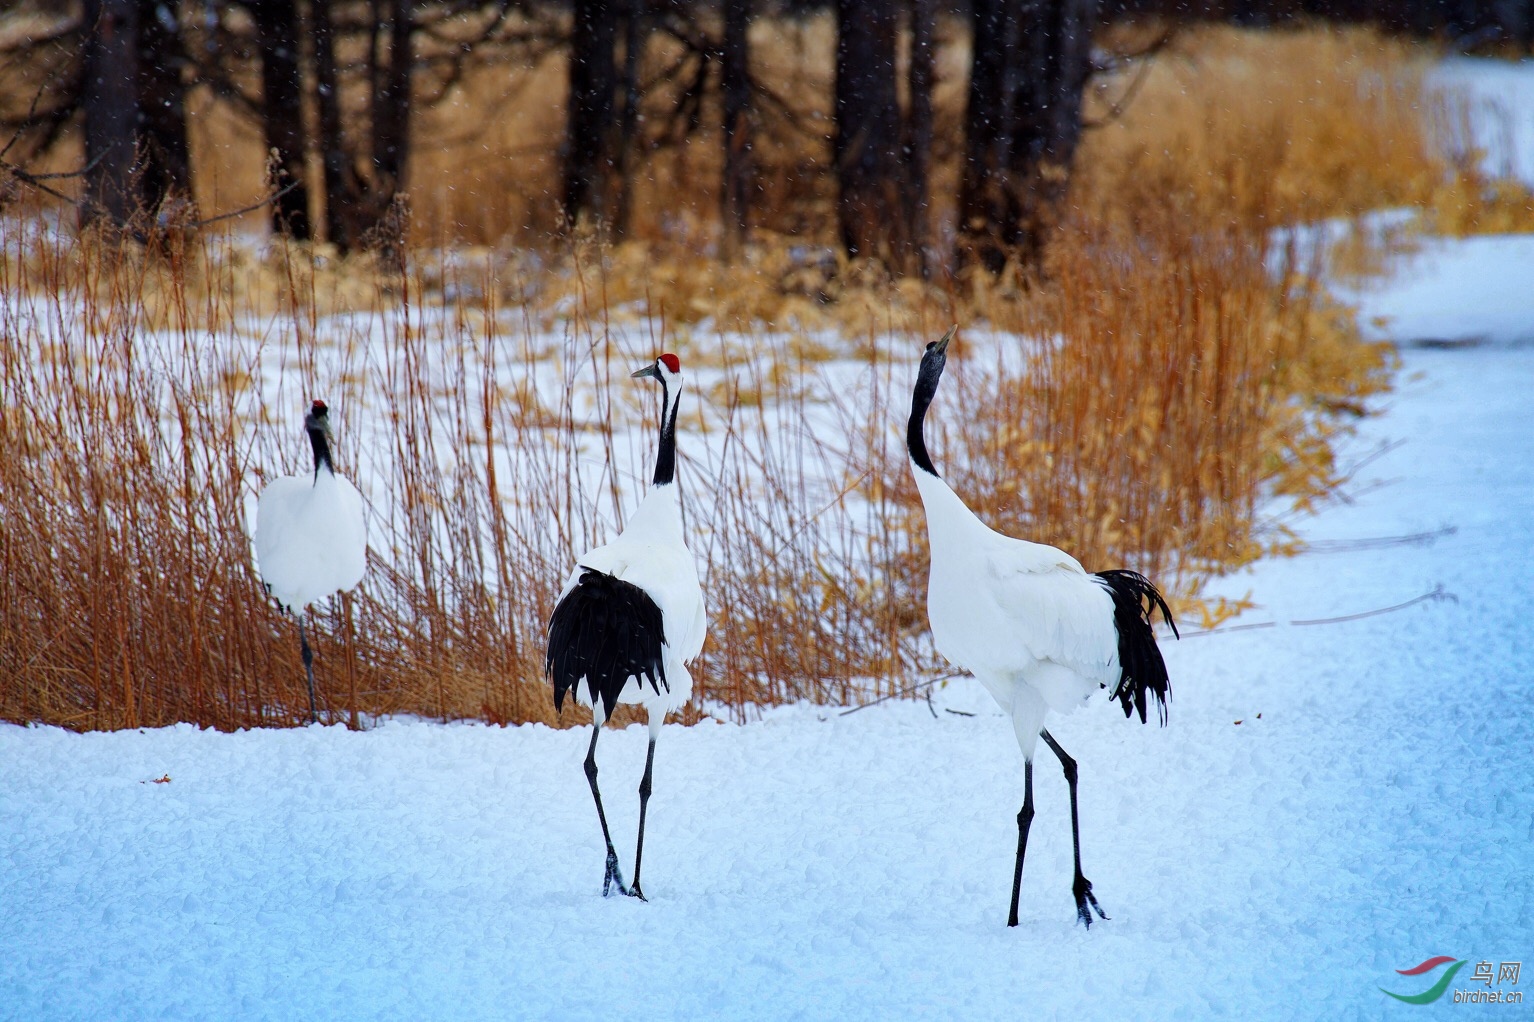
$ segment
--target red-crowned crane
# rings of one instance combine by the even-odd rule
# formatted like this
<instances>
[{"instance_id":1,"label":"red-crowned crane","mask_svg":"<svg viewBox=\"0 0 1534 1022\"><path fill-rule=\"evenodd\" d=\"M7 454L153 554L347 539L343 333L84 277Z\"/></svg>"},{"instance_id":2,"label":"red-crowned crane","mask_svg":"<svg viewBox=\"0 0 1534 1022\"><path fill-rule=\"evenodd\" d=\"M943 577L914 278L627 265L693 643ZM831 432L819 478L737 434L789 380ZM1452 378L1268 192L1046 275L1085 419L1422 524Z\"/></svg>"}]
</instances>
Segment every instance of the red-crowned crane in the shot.
<instances>
[{"instance_id":1,"label":"red-crowned crane","mask_svg":"<svg viewBox=\"0 0 1534 1022\"><path fill-rule=\"evenodd\" d=\"M607 847L603 896L617 892L646 900L639 883L647 806L651 792L655 744L666 714L686 703L693 687L687 664L701 652L706 630L705 606L692 555L685 545L679 499L675 482L675 429L682 384L680 361L668 352L631 375L656 378L662 387L659 445L651 488L617 539L582 554L563 589L550 621L545 665L558 711L569 691L593 708L593 731L584 766ZM648 716L649 741L644 772L639 788L640 810L632 885L625 886L598 789L595 749L600 730L618 702L643 704Z\"/></svg>"},{"instance_id":2,"label":"red-crowned crane","mask_svg":"<svg viewBox=\"0 0 1534 1022\"><path fill-rule=\"evenodd\" d=\"M302 615L307 606L357 584L365 574L367 545L365 512L361 495L351 482L336 474L330 446L332 435L326 402L314 400L303 424L312 447L314 473L275 479L263 491L258 502L254 538L258 569L267 590L297 622L309 697L311 722L318 719L312 666L313 656L305 634Z\"/></svg>"},{"instance_id":3,"label":"red-crowned crane","mask_svg":"<svg viewBox=\"0 0 1534 1022\"><path fill-rule=\"evenodd\" d=\"M1136 711L1143 723L1152 697L1163 726L1171 686L1150 619L1157 608L1176 634L1169 608L1155 586L1142 575L1122 569L1088 574L1075 558L1053 547L1004 536L986 526L938 476L924 443L923 422L943 371L954 327L938 342L927 344L914 390L907 430L908 453L927 519L930 554L928 615L936 647L947 659L973 673L1010 717L1024 760L1024 802L1017 817L1018 837L1008 925L1017 926L1020 887L1028 833L1033 814L1032 761L1040 735L1060 760L1069 789L1075 867L1073 889L1079 920L1089 928L1092 920L1088 906L1107 919L1081 870L1076 763L1043 726L1047 711L1069 712L1106 687L1128 715Z\"/></svg>"}]
</instances>

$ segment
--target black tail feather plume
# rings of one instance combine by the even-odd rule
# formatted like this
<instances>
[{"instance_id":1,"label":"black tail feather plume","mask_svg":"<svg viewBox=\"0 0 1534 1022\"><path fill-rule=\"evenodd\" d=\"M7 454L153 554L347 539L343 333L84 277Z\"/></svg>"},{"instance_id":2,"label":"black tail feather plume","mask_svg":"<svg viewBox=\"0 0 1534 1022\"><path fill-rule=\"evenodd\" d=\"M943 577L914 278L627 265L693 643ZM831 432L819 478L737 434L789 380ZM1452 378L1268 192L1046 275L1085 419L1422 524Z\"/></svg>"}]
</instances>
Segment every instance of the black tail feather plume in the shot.
<instances>
[{"instance_id":1,"label":"black tail feather plume","mask_svg":"<svg viewBox=\"0 0 1534 1022\"><path fill-rule=\"evenodd\" d=\"M1120 700L1127 718L1137 709L1141 722L1146 722L1151 695L1156 699L1159 722L1164 726L1167 721L1167 702L1171 695L1169 675L1156 641L1151 619L1158 608L1174 635L1178 635L1169 607L1155 585L1142 575L1129 570L1110 570L1096 574L1113 599L1121 677L1112 697Z\"/></svg>"},{"instance_id":2,"label":"black tail feather plume","mask_svg":"<svg viewBox=\"0 0 1534 1022\"><path fill-rule=\"evenodd\" d=\"M643 589L607 573L585 567L576 585L556 607L550 621L545 669L552 682L556 711L561 710L564 696L585 678L592 706L600 699L608 719L624 686L630 677L646 679L657 694L670 687L665 677L662 655L664 639L663 616L659 607Z\"/></svg>"}]
</instances>

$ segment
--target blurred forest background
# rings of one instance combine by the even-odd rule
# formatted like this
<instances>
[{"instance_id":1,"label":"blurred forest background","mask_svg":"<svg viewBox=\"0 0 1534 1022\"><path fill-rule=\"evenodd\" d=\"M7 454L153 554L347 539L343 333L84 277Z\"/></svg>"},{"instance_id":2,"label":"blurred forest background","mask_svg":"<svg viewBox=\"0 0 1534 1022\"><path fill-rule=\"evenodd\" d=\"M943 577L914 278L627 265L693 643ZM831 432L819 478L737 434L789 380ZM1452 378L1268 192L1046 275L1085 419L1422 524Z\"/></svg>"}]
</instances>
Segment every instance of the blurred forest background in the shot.
<instances>
[{"instance_id":1,"label":"blurred forest background","mask_svg":"<svg viewBox=\"0 0 1534 1022\"><path fill-rule=\"evenodd\" d=\"M614 239L667 240L729 260L755 233L830 243L847 257L873 257L892 272L925 274L978 262L996 272L1009 260L1035 264L1059 215L1083 129L1132 102L1141 79L1122 72L1145 64L1192 23L1279 27L1328 22L1370 25L1468 50L1534 46L1534 0L975 0L967 5L925 0L815 3L802 0L432 0L213 0L21 0L0 21L0 115L9 185L28 184L74 202L84 223L102 219L140 234L262 205L274 230L348 251L370 249L391 257L409 243L529 244L579 230Z\"/></svg>"}]
</instances>

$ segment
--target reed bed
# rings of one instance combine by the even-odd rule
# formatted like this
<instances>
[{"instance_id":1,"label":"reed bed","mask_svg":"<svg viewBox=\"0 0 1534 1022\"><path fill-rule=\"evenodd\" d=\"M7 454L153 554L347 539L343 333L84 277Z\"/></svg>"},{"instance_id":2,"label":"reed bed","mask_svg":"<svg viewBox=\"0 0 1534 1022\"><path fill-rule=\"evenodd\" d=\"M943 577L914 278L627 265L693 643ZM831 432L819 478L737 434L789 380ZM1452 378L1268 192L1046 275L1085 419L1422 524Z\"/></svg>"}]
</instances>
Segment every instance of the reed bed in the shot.
<instances>
[{"instance_id":1,"label":"reed bed","mask_svg":"<svg viewBox=\"0 0 1534 1022\"><path fill-rule=\"evenodd\" d=\"M899 281L829 255L823 144L782 122L764 134L759 153L766 207L752 245L733 265L696 256L711 243L708 144L669 149L675 172L648 177L632 241L615 246L543 239L549 164L496 147L550 145L548 84L507 91L475 78L461 113L424 121L423 133L484 118L472 88L532 111L513 133L486 135L484 160L434 164L443 206L417 191L412 251L404 273L220 226L166 239L149 250L63 228L57 211L13 200L0 233L0 718L87 729L190 722L223 728L302 722L308 709L294 626L263 596L246 533L255 495L269 478L306 467L300 415L312 396L332 404L341 469L357 480L370 506L370 572L355 592L310 612L325 719L361 726L388 714L556 723L542 677L544 624L576 554L618 529L650 478L655 394L626 377L661 350L677 350L689 372L679 466L686 521L710 608L710 630L689 715L741 719L786 700L848 703L899 691L940 669L925 630L925 525L900 441L919 347L957 321L963 328L932 418L934 457L945 476L993 526L1070 549L1090 568L1125 565L1150 572L1192 610L1203 582L1289 540L1262 512L1272 499L1321 500L1338 484L1333 441L1389 381L1390 351L1360 343L1349 311L1332 305L1316 282L1327 251L1290 228L1317 217L1358 216L1383 204L1517 219L1517 205L1467 181L1419 120L1411 53L1362 34L1320 32L1260 37L1214 30L1192 35L1146 77L1128 111L1087 136L1069 212L1041 272ZM812 71L826 40L823 21L759 26L776 43L773 82L811 110L828 84ZM504 196L493 235L465 237L465 211L488 205L482 188ZM948 25L939 66L962 66L963 36ZM199 158L248 167L233 145L202 147ZM936 182L955 180L952 139L940 145ZM953 78L939 97L954 118ZM1092 98L1099 117L1116 94Z\"/></svg>"},{"instance_id":2,"label":"reed bed","mask_svg":"<svg viewBox=\"0 0 1534 1022\"><path fill-rule=\"evenodd\" d=\"M614 323L591 280L592 300L550 329L496 303L494 286L470 287L479 299L419 308L411 300L420 278L400 278L371 310L281 318L262 327L216 304L203 310L214 327L178 328L176 319L194 315L176 281L198 279L202 296L235 292L244 261L221 262L218 247L193 244L181 256L197 265L169 275L162 256L120 251L85 299L45 281L106 263L99 252L60 250L48 236L30 235L30 258L7 261L6 288L31 300L9 304L2 380L8 397L0 443L0 515L11 527L0 550L1 715L83 728L153 726L184 720L225 728L302 722L307 708L294 626L263 594L247 537L255 493L274 476L307 469L299 420L308 395L325 395L337 420L337 459L370 501L370 570L361 587L310 612L324 716L359 726L383 714L554 722L542 676L543 628L575 555L613 533L641 494L653 454L652 393L626 379L661 343L645 322ZM695 403L684 421L682 473L687 515L715 611L715 637L699 670L703 706L737 717L760 705L802 698L847 699L896 677L899 641L852 590L870 575L868 513L835 501L859 451L826 444L802 425L816 418L838 431L838 412L814 407L819 368L781 336L763 332L740 341L755 353L743 363L697 359Z\"/></svg>"}]
</instances>

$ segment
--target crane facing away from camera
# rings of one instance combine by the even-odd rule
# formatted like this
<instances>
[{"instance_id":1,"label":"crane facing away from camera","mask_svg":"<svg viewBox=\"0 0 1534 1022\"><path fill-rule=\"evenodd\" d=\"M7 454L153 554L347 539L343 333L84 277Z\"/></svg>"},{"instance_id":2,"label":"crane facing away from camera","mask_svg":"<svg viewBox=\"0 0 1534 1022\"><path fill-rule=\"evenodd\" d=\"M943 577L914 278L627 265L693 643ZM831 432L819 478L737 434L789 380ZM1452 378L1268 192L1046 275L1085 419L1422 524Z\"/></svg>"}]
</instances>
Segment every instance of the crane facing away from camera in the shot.
<instances>
[{"instance_id":1,"label":"crane facing away from camera","mask_svg":"<svg viewBox=\"0 0 1534 1022\"><path fill-rule=\"evenodd\" d=\"M361 495L352 483L335 472L331 443L333 439L327 403L314 400L303 424L311 445L314 472L277 478L266 487L258 501L254 537L257 565L266 589L297 622L309 697L311 722L318 719L313 671L313 654L304 631L303 614L307 606L359 584L366 570L367 540L365 511Z\"/></svg>"}]
</instances>

